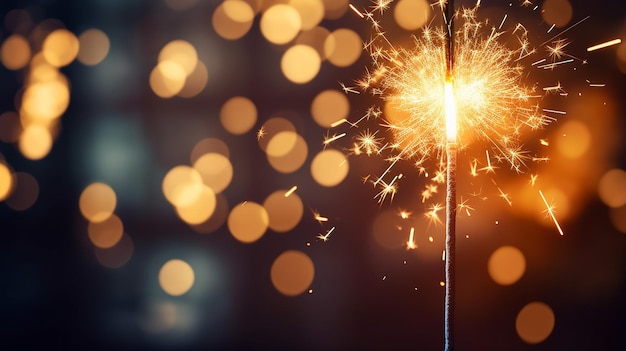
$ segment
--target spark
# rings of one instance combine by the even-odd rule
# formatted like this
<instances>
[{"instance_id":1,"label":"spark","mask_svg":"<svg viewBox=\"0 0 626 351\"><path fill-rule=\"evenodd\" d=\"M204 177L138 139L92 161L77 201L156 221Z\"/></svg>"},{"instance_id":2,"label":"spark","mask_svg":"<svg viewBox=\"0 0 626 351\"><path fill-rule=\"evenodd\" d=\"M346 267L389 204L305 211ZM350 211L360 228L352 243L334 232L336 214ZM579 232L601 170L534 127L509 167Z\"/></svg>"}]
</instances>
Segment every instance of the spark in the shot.
<instances>
[{"instance_id":1,"label":"spark","mask_svg":"<svg viewBox=\"0 0 626 351\"><path fill-rule=\"evenodd\" d=\"M339 120L335 122L334 122L330 125L333 129L334 128L344 123L345 123L349 122L344 118Z\"/></svg>"},{"instance_id":2,"label":"spark","mask_svg":"<svg viewBox=\"0 0 626 351\"><path fill-rule=\"evenodd\" d=\"M565 115L566 113L565 111L550 109L545 108L541 110L543 110L543 112L547 112L552 113Z\"/></svg>"},{"instance_id":3,"label":"spark","mask_svg":"<svg viewBox=\"0 0 626 351\"><path fill-rule=\"evenodd\" d=\"M360 94L360 92L353 87L347 86L343 83L339 82L341 83L339 83L342 88L342 89L346 94L349 93Z\"/></svg>"},{"instance_id":4,"label":"spark","mask_svg":"<svg viewBox=\"0 0 626 351\"><path fill-rule=\"evenodd\" d=\"M468 218L472 214L469 212L474 210L475 209L467 204L467 199L464 200L461 196L461 198L459 203L457 206L459 211L463 211L467 214Z\"/></svg>"},{"instance_id":5,"label":"spark","mask_svg":"<svg viewBox=\"0 0 626 351\"><path fill-rule=\"evenodd\" d=\"M320 223L329 221L328 220L328 218L323 216L318 212L314 210L312 210L314 219Z\"/></svg>"},{"instance_id":6,"label":"spark","mask_svg":"<svg viewBox=\"0 0 626 351\"><path fill-rule=\"evenodd\" d=\"M548 203L542 191L540 190L539 189L539 193L543 201L546 206L546 211L553 221L560 235L564 235L564 233L555 216L554 210L555 206Z\"/></svg>"},{"instance_id":7,"label":"spark","mask_svg":"<svg viewBox=\"0 0 626 351\"><path fill-rule=\"evenodd\" d=\"M415 228L413 227L411 227L409 236L408 240L406 244L407 246L407 250L416 249L417 247L416 243L415 245L414 236Z\"/></svg>"},{"instance_id":8,"label":"spark","mask_svg":"<svg viewBox=\"0 0 626 351\"><path fill-rule=\"evenodd\" d=\"M365 15L352 4L349 4L350 10L351 8L353 12L361 18L365 18Z\"/></svg>"},{"instance_id":9,"label":"spark","mask_svg":"<svg viewBox=\"0 0 626 351\"><path fill-rule=\"evenodd\" d=\"M344 133L338 134L332 134L334 135L330 137L326 137L324 141L323 140L323 145L325 146L347 135L345 132Z\"/></svg>"},{"instance_id":10,"label":"spark","mask_svg":"<svg viewBox=\"0 0 626 351\"><path fill-rule=\"evenodd\" d=\"M405 210L402 210L399 212L399 216L403 219L409 219L412 214L413 213Z\"/></svg>"},{"instance_id":11,"label":"spark","mask_svg":"<svg viewBox=\"0 0 626 351\"><path fill-rule=\"evenodd\" d=\"M588 48L587 47L587 52L589 52L604 48L619 44L622 42L621 39L614 39L603 43L592 46Z\"/></svg>"},{"instance_id":12,"label":"spark","mask_svg":"<svg viewBox=\"0 0 626 351\"><path fill-rule=\"evenodd\" d=\"M396 184L394 184L396 180L397 180L399 176L395 176L390 183L387 184L386 182L379 178L373 183L376 185L380 184L381 190L374 198L378 198L378 202L380 203L384 202L384 201L389 194L391 201L392 201L398 189Z\"/></svg>"},{"instance_id":13,"label":"spark","mask_svg":"<svg viewBox=\"0 0 626 351\"><path fill-rule=\"evenodd\" d=\"M382 138L376 138L377 131L371 133L368 128L357 136L357 143L355 143L355 148L357 148L360 155L361 150L365 150L365 152L369 157L373 154L378 154L382 148L380 146Z\"/></svg>"},{"instance_id":14,"label":"spark","mask_svg":"<svg viewBox=\"0 0 626 351\"><path fill-rule=\"evenodd\" d=\"M508 204L510 206L512 206L512 201L510 199L508 194L504 192L503 191L500 187L497 187L498 190L500 195L498 196L504 199Z\"/></svg>"},{"instance_id":15,"label":"spark","mask_svg":"<svg viewBox=\"0 0 626 351\"><path fill-rule=\"evenodd\" d=\"M325 234L319 234L315 237L318 239L324 242L328 241L329 239L330 234L335 230L335 227L331 227Z\"/></svg>"},{"instance_id":16,"label":"spark","mask_svg":"<svg viewBox=\"0 0 626 351\"><path fill-rule=\"evenodd\" d=\"M293 187L292 185L292 189L291 187L286 193L285 191L284 197L288 197L297 190L298 187L294 185Z\"/></svg>"},{"instance_id":17,"label":"spark","mask_svg":"<svg viewBox=\"0 0 626 351\"><path fill-rule=\"evenodd\" d=\"M425 217L429 220L429 223L442 224L442 222L440 218L439 217L438 212L442 210L444 208L442 205L438 204L432 204L429 210L425 213Z\"/></svg>"},{"instance_id":18,"label":"spark","mask_svg":"<svg viewBox=\"0 0 626 351\"><path fill-rule=\"evenodd\" d=\"M261 140L266 134L266 131L264 127L262 126L257 132L256 134L257 140Z\"/></svg>"},{"instance_id":19,"label":"spark","mask_svg":"<svg viewBox=\"0 0 626 351\"><path fill-rule=\"evenodd\" d=\"M538 178L538 175L534 174L535 175L531 174L530 176L530 180L529 182L531 186L534 186L535 185Z\"/></svg>"}]
</instances>

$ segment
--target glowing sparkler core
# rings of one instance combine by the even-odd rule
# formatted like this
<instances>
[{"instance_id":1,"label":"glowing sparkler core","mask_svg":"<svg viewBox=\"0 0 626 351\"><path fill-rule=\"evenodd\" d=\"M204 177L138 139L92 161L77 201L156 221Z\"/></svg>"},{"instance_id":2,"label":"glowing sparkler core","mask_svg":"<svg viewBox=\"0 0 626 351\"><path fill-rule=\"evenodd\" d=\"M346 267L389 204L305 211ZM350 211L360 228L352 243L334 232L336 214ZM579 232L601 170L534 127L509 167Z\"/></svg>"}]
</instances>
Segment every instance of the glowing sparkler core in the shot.
<instances>
[{"instance_id":1,"label":"glowing sparkler core","mask_svg":"<svg viewBox=\"0 0 626 351\"><path fill-rule=\"evenodd\" d=\"M447 81L444 86L445 113L446 119L446 135L448 143L456 143L457 128L456 113L456 102L455 100L452 82Z\"/></svg>"}]
</instances>

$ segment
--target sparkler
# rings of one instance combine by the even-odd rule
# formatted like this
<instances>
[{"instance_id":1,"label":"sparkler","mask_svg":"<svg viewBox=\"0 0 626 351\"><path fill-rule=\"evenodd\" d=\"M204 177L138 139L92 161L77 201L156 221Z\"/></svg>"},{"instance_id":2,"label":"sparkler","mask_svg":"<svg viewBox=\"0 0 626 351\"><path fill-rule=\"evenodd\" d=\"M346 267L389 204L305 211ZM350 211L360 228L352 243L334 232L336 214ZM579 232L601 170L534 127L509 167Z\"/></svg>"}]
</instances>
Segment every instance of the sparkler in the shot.
<instances>
[{"instance_id":1,"label":"sparkler","mask_svg":"<svg viewBox=\"0 0 626 351\"><path fill-rule=\"evenodd\" d=\"M539 101L546 95L568 96L559 81L541 87L525 85L526 68L545 71L554 70L574 62L587 62L564 52L569 42L561 36L590 17L585 17L539 45L546 49L543 53L531 45L526 27L520 23L515 24L507 15L491 25L489 20L479 21L476 16L480 4L478 0L473 8L454 9L454 0L436 0L443 16L443 27L426 26L419 35L413 36L413 48L394 45L385 35L377 16L389 8L391 0L373 0L373 5L365 12L350 4L357 16L370 22L373 32L371 38L363 44L372 59L372 67L352 86L340 85L346 93L368 92L385 100L386 108L370 107L365 114L353 122L342 120L332 127L347 124L354 128L376 119L391 135L390 139L368 128L356 136L350 149L353 154L384 155L389 164L381 175L370 180L379 190L375 197L380 202L397 194L401 173L396 175L392 168L401 160L412 160L420 175L430 176L424 161L433 158L439 159L438 168L421 194L423 204L437 192L437 183L446 183L445 224L446 241L443 256L445 263L445 350L454 350L455 238L456 213L461 210L468 215L473 208L462 197L458 204L456 191L457 152L478 140L487 141L492 147L485 150L486 166L480 167L477 158L470 162L470 175L494 173L498 166L492 163L506 163L513 172L520 173L532 162L543 162L549 159L525 150L522 140L526 132L543 128L567 112L557 109L540 107ZM443 205L434 204L424 213L429 222L440 223L438 211L443 210ZM563 234L551 207L540 190L540 195L558 231ZM492 180L500 198L509 205L513 203L509 195ZM587 48L592 51L618 44L622 41L616 39ZM325 146L346 134L335 134L325 140ZM528 0L519 3L535 11L538 7ZM413 249L413 228L406 246ZM531 174L531 184L535 184L537 176ZM547 140L540 139L540 145L548 146ZM602 85L589 82L589 87ZM555 26L551 26L546 33L552 32Z\"/></svg>"}]
</instances>

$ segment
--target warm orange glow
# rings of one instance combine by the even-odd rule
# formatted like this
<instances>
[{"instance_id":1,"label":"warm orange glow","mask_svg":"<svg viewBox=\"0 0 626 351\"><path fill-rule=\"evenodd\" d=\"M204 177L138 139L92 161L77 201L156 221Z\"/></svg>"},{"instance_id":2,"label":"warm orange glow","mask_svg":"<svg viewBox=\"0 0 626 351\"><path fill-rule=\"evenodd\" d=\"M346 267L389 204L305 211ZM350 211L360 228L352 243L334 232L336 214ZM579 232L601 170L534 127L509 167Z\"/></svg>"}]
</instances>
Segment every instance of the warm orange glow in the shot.
<instances>
[{"instance_id":1,"label":"warm orange glow","mask_svg":"<svg viewBox=\"0 0 626 351\"><path fill-rule=\"evenodd\" d=\"M446 82L444 88L445 111L446 123L446 135L448 143L455 143L456 141L457 130L456 119L456 104L454 96L453 87L451 82Z\"/></svg>"}]
</instances>

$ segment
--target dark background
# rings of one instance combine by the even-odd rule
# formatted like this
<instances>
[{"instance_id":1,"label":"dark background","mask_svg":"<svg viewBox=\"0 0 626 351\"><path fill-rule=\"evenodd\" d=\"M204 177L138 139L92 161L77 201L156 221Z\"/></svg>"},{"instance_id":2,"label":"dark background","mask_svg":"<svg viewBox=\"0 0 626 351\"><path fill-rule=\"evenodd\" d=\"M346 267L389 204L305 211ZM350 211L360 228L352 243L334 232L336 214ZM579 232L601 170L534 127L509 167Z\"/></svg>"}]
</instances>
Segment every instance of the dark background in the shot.
<instances>
[{"instance_id":1,"label":"dark background","mask_svg":"<svg viewBox=\"0 0 626 351\"><path fill-rule=\"evenodd\" d=\"M229 43L215 35L209 20L218 0L200 1L191 11L172 11L159 0L41 1L1 2L0 18L13 9L28 9L35 23L54 17L76 34L94 26L106 32L112 48L104 62L91 68L76 62L62 69L71 82L71 101L51 153L39 162L25 159L14 144L0 143L0 151L12 169L33 174L40 188L36 204L24 211L15 211L0 202L0 344L2 348L63 347L67 349L155 349L432 350L443 349L443 263L440 258L441 239L430 249L386 249L377 244L372 230L377 215L404 207L420 217L422 178L407 176L396 200L380 205L374 200L375 190L361 182L361 176L379 172L386 164L378 158L352 157L349 177L334 189L315 185L307 170L311 159L320 149L326 130L313 123L308 107L316 93L359 78L369 62L366 54L350 68L338 68L325 63L313 82L300 86L287 82L277 66L284 47L272 46L260 36L257 16L250 32L243 39ZM457 350L626 350L626 236L612 227L607 206L596 196L599 177L611 168L626 168L626 145L623 141L626 79L618 69L615 46L587 54L585 47L626 35L626 7L622 1L572 1L575 21L589 15L590 19L568 32L572 52L589 60L579 73L559 75L559 80L583 97L570 96L562 105L569 114L563 118L585 121L592 131L592 157L544 167L537 172L556 182L576 179L575 188L582 189L571 205L571 214L562 224L566 235L498 201L494 188L472 217L459 220L459 235L470 235L470 240L459 240L456 324ZM287 234L268 232L255 244L236 242L224 224L212 234L198 234L179 220L161 193L162 176L174 165L188 163L188 154L196 142L205 137L218 137L228 144L236 177L225 193L231 206L246 199L261 202L270 192L296 184L306 210L300 225ZM86 235L87 223L80 214L77 201L86 184L101 180L116 189L119 204L116 210L135 246L131 260L119 269L100 266ZM177 37L194 43L209 69L209 86L193 99L159 99L150 89L147 80L161 46ZM307 162L301 170L287 176L271 169L253 134L263 121L275 115L291 116L310 147ZM273 259L287 249L302 250L312 258L316 271L311 293L289 298L277 293L268 276ZM542 301L553 309L557 323L551 335L539 345L525 344L515 332L515 319L521 308L531 301ZM231 136L219 125L219 107L233 95L245 95L257 104L259 119L253 131L243 136ZM525 255L527 268L521 280L509 287L493 283L486 268L490 254L502 245L516 245ZM171 298L160 289L156 277L163 262L178 257L188 260L199 278L189 294ZM22 84L20 75L0 67L0 112L15 110L14 99ZM329 28L349 27L365 37L370 29L349 11L340 19L321 23ZM363 95L351 95L351 119L357 119L376 99ZM527 183L527 176L505 171L496 178L502 187ZM307 209L316 209L331 220L323 227L313 220ZM608 84L598 93L584 84L588 77ZM415 228L422 235L442 236L442 227ZM173 327L161 330L157 326L173 312L178 317ZM333 226L337 228L327 243L314 237ZM483 7L507 8L508 1L483 1ZM5 25L0 31L2 41L12 33ZM559 122L544 131L554 134ZM406 161L404 174L414 172ZM364 8L370 3L353 1Z\"/></svg>"}]
</instances>

